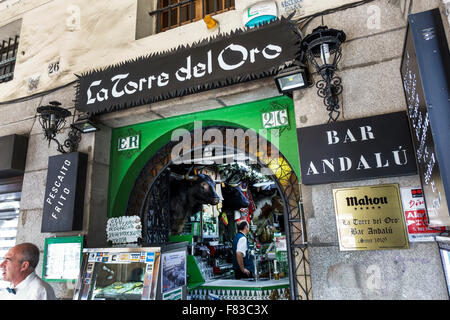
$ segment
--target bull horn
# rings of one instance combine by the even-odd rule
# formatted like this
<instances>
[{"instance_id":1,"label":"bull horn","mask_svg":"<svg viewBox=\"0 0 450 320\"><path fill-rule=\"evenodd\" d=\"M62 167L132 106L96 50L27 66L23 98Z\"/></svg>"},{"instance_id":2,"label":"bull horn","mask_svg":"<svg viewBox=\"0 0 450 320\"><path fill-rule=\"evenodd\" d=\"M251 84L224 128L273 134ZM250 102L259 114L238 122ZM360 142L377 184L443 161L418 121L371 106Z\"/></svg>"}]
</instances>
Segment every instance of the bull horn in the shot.
<instances>
[{"instance_id":1,"label":"bull horn","mask_svg":"<svg viewBox=\"0 0 450 320\"><path fill-rule=\"evenodd\" d=\"M176 179L177 180L182 180L186 178L182 175L171 172L170 175L172 177Z\"/></svg>"},{"instance_id":2,"label":"bull horn","mask_svg":"<svg viewBox=\"0 0 450 320\"><path fill-rule=\"evenodd\" d=\"M240 185L240 183L236 183L232 184L230 183L226 183L231 187L236 187Z\"/></svg>"},{"instance_id":3,"label":"bull horn","mask_svg":"<svg viewBox=\"0 0 450 320\"><path fill-rule=\"evenodd\" d=\"M194 175L195 176L189 176L189 175L191 171L194 167L195 166L191 166L187 173L186 172L185 179L189 181L194 181L198 179L198 176Z\"/></svg>"},{"instance_id":4,"label":"bull horn","mask_svg":"<svg viewBox=\"0 0 450 320\"><path fill-rule=\"evenodd\" d=\"M198 178L198 176L196 175L193 176L185 175L184 178L189 181L196 181Z\"/></svg>"}]
</instances>

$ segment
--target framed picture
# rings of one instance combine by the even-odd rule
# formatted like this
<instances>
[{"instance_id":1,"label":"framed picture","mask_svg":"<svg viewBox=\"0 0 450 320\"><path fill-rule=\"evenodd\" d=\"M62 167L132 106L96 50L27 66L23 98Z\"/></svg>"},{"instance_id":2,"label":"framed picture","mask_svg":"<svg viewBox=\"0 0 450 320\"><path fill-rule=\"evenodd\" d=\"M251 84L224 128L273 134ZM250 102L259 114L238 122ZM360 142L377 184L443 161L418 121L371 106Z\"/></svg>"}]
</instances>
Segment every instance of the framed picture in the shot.
<instances>
[{"instance_id":1,"label":"framed picture","mask_svg":"<svg viewBox=\"0 0 450 320\"><path fill-rule=\"evenodd\" d=\"M186 251L179 251L177 252L172 252L166 253L162 255L162 283L161 288L163 294L185 285L186 285L186 274L187 276L186 267Z\"/></svg>"}]
</instances>

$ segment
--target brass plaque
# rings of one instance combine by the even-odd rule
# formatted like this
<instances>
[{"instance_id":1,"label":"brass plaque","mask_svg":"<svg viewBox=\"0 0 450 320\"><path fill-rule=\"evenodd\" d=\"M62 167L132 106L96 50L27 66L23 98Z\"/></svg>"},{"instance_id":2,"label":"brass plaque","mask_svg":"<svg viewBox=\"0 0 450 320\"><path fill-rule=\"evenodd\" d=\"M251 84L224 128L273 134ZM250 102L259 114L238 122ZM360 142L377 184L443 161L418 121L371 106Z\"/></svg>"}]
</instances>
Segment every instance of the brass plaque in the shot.
<instances>
[{"instance_id":1,"label":"brass plaque","mask_svg":"<svg viewBox=\"0 0 450 320\"><path fill-rule=\"evenodd\" d=\"M334 202L340 249L341 251L360 250L397 249L403 249L409 247L398 184L388 184L386 185L333 189Z\"/></svg>"}]
</instances>

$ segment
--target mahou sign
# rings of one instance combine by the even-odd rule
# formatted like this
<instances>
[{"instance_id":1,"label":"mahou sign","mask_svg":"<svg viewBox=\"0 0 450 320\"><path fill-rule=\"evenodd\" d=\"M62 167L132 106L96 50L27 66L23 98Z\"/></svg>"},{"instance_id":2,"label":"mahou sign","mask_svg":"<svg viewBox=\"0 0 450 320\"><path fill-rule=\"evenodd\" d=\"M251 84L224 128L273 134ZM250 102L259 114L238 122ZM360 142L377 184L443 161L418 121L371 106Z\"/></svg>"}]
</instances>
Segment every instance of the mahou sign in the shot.
<instances>
[{"instance_id":1,"label":"mahou sign","mask_svg":"<svg viewBox=\"0 0 450 320\"><path fill-rule=\"evenodd\" d=\"M302 128L297 129L301 168L301 183L306 184L320 184L333 182L348 181L372 178L416 174L417 170L407 117L405 112L398 112L389 114Z\"/></svg>"},{"instance_id":2,"label":"mahou sign","mask_svg":"<svg viewBox=\"0 0 450 320\"><path fill-rule=\"evenodd\" d=\"M297 58L299 54L299 43L301 39L298 29L290 20L282 19L266 25L246 31L240 30L235 31L226 36L220 36L189 47L182 47L170 52L142 57L100 70L91 71L79 77L77 89L76 110L94 114L123 109L229 85L274 75L278 72L279 67Z\"/></svg>"}]
</instances>

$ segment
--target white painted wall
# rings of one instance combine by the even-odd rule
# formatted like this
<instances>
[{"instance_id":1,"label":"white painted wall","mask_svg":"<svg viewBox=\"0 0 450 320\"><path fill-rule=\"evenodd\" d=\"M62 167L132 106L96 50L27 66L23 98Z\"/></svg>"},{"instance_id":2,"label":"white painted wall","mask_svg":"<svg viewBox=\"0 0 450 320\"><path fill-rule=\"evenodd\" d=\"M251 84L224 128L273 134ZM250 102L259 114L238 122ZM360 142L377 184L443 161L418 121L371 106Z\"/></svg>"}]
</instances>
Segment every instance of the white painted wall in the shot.
<instances>
[{"instance_id":1,"label":"white painted wall","mask_svg":"<svg viewBox=\"0 0 450 320\"><path fill-rule=\"evenodd\" d=\"M242 13L248 6L259 1L253 0L236 0L236 9L214 16L219 23L221 30L210 32L202 20L161 33L135 40L137 9L137 0L9 0L0 9L0 27L18 19L22 19L19 49L13 81L0 84L0 102L26 96L58 87L76 80L76 75L91 69L110 65L139 56L171 49L181 45L186 45L217 34L218 32L226 33L242 26ZM300 0L303 14L308 15L332 7L356 1L344 0L327 1L323 0ZM49 64L59 60L60 72L49 77L48 70ZM285 2L292 0L277 0L280 15L287 14ZM38 82L36 88L30 89L28 85L30 78Z\"/></svg>"}]
</instances>

